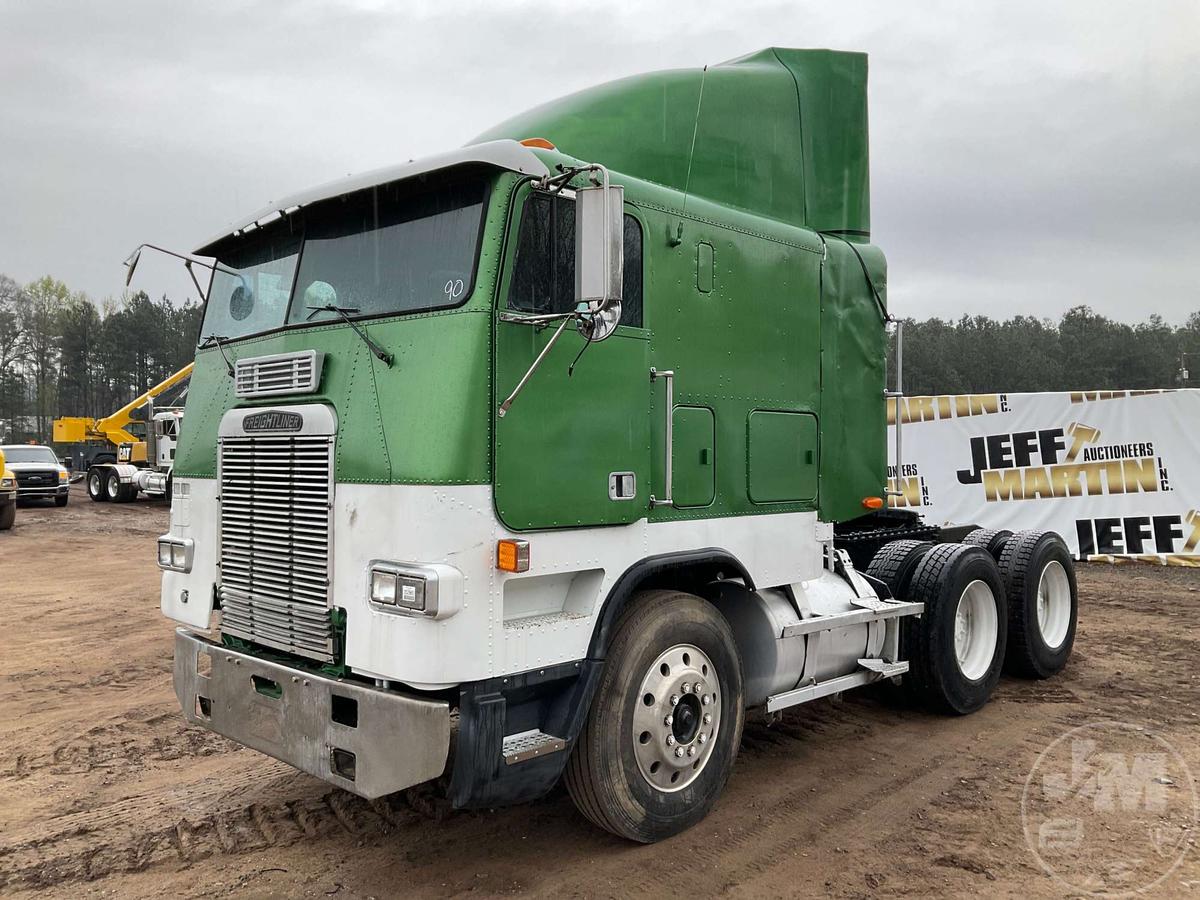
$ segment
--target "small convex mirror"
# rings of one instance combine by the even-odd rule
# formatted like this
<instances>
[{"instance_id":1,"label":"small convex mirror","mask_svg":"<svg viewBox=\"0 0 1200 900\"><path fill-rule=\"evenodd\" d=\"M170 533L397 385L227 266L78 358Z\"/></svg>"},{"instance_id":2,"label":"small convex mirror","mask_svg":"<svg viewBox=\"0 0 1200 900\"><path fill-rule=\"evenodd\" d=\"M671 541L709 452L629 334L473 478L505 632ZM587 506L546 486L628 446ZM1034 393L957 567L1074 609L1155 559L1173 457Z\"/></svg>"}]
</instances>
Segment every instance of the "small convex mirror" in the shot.
<instances>
[{"instance_id":1,"label":"small convex mirror","mask_svg":"<svg viewBox=\"0 0 1200 900\"><path fill-rule=\"evenodd\" d=\"M620 320L623 282L624 219L622 187L609 185L579 188L576 192L576 310L584 314L578 325L578 330L589 342L602 340L613 334Z\"/></svg>"}]
</instances>

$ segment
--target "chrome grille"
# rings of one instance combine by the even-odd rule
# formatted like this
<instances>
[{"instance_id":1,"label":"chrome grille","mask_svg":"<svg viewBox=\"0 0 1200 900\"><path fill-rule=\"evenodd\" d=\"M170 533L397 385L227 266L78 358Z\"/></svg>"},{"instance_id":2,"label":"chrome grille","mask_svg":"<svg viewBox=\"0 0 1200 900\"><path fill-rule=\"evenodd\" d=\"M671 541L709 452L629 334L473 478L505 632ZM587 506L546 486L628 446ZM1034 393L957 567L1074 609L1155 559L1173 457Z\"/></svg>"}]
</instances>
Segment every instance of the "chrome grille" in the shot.
<instances>
[{"instance_id":1,"label":"chrome grille","mask_svg":"<svg viewBox=\"0 0 1200 900\"><path fill-rule=\"evenodd\" d=\"M220 595L223 613L222 630L226 634L315 659L333 662L334 646L330 606L330 563L333 438L326 436L223 436L220 443Z\"/></svg>"},{"instance_id":2,"label":"chrome grille","mask_svg":"<svg viewBox=\"0 0 1200 900\"><path fill-rule=\"evenodd\" d=\"M313 393L319 389L324 353L314 350L241 359L235 364L235 389L238 396L244 398Z\"/></svg>"}]
</instances>

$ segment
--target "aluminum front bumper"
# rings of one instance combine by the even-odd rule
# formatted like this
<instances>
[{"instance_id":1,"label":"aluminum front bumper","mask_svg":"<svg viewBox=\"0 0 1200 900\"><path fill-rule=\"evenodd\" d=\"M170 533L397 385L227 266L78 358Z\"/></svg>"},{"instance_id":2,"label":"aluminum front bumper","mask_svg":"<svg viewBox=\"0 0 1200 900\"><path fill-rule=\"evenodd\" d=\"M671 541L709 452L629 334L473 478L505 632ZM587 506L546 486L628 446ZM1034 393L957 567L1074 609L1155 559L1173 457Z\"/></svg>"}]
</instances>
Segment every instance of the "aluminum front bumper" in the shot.
<instances>
[{"instance_id":1,"label":"aluminum front bumper","mask_svg":"<svg viewBox=\"0 0 1200 900\"><path fill-rule=\"evenodd\" d=\"M186 719L364 797L373 799L437 777L445 769L450 737L449 705L313 674L263 660L209 642L184 628L176 630L174 687ZM198 673L201 651L211 659L207 676Z\"/></svg>"}]
</instances>

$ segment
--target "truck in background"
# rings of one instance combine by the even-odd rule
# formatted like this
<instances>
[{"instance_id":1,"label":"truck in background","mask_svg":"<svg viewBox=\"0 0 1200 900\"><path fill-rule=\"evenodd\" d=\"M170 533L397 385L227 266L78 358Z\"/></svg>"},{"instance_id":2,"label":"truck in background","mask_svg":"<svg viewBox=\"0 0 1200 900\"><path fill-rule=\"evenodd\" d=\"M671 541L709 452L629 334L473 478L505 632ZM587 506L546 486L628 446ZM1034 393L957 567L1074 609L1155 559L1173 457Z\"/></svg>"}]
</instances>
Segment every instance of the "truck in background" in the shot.
<instances>
[{"instance_id":1,"label":"truck in background","mask_svg":"<svg viewBox=\"0 0 1200 900\"><path fill-rule=\"evenodd\" d=\"M771 48L718 66L635 76L548 103L491 130L466 147L304 192L259 211L184 257L213 271L175 468L170 530L158 540L162 612L176 622L175 690L187 719L369 799L435 779L454 808L483 808L541 797L562 779L585 817L619 836L648 843L679 833L704 817L730 777L747 709L777 710L890 679L927 708L958 716L981 708L1005 670L1042 679L1060 670L1071 653L1078 597L1071 560L1057 535L939 528L885 511L886 265L870 234L865 55Z\"/></svg>"},{"instance_id":2,"label":"truck in background","mask_svg":"<svg viewBox=\"0 0 1200 900\"><path fill-rule=\"evenodd\" d=\"M17 483L15 473L7 467L5 455L2 449L0 449L0 531L12 529L15 523L17 503Z\"/></svg>"},{"instance_id":3,"label":"truck in background","mask_svg":"<svg viewBox=\"0 0 1200 900\"><path fill-rule=\"evenodd\" d=\"M3 445L3 449L9 469L15 474L18 501L24 503L35 500L53 500L56 506L65 507L69 501L69 471L61 463L51 447L33 443Z\"/></svg>"},{"instance_id":4,"label":"truck in background","mask_svg":"<svg viewBox=\"0 0 1200 900\"><path fill-rule=\"evenodd\" d=\"M178 402L185 397L194 363L188 364L111 414L99 420L86 417L61 417L53 421L53 434L55 443L68 445L67 459L73 472L85 473L89 497L96 502L131 502L141 491L152 497L169 497L174 459L183 412ZM154 401L165 394L176 398L172 405L158 406ZM141 439L131 430L144 427L145 438Z\"/></svg>"}]
</instances>

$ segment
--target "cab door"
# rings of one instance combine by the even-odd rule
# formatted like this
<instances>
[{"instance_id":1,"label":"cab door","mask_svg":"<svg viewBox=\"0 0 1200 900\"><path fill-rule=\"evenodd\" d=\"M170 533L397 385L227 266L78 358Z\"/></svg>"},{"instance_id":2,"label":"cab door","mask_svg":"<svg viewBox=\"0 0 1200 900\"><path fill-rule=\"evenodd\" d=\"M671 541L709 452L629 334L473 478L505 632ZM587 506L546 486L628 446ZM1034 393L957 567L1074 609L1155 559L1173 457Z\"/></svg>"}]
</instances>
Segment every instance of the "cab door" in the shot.
<instances>
[{"instance_id":1,"label":"cab door","mask_svg":"<svg viewBox=\"0 0 1200 900\"><path fill-rule=\"evenodd\" d=\"M539 328L521 321L521 316L569 312L574 307L574 200L568 195L551 196L526 187L518 195L511 220L509 247L495 311L493 416L494 501L500 520L512 531L623 524L646 517L650 494L650 419L649 334L642 326L642 228L630 213L625 216L624 298L621 324L608 339L588 346L570 323L503 418L495 412L552 338L559 323Z\"/></svg>"}]
</instances>

